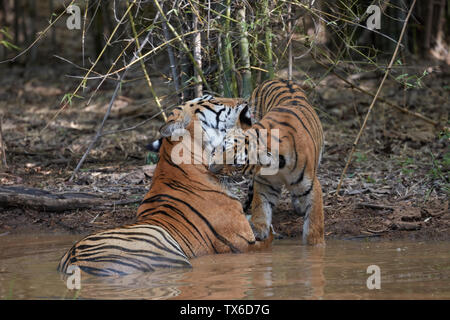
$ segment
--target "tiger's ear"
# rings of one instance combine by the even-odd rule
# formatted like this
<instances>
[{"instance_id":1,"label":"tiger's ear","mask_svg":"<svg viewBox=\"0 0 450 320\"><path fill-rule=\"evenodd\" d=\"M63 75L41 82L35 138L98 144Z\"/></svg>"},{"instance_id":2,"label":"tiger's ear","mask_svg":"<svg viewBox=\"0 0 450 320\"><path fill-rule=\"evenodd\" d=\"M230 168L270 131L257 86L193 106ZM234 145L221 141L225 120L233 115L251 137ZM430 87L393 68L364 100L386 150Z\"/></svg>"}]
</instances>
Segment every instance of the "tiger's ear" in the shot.
<instances>
[{"instance_id":1,"label":"tiger's ear","mask_svg":"<svg viewBox=\"0 0 450 320\"><path fill-rule=\"evenodd\" d=\"M247 103L245 103L245 105L239 115L239 122L242 129L245 130L249 129L252 126L251 113L250 109Z\"/></svg>"},{"instance_id":2,"label":"tiger's ear","mask_svg":"<svg viewBox=\"0 0 450 320\"><path fill-rule=\"evenodd\" d=\"M162 138L158 138L160 139L155 140L149 144L147 146L146 144L146 149L153 152L159 152L160 148L162 144Z\"/></svg>"},{"instance_id":3,"label":"tiger's ear","mask_svg":"<svg viewBox=\"0 0 450 320\"><path fill-rule=\"evenodd\" d=\"M159 130L162 137L169 137L184 129L189 125L191 118L188 113L182 112L179 117L178 119L169 120L169 122L163 125Z\"/></svg>"}]
</instances>

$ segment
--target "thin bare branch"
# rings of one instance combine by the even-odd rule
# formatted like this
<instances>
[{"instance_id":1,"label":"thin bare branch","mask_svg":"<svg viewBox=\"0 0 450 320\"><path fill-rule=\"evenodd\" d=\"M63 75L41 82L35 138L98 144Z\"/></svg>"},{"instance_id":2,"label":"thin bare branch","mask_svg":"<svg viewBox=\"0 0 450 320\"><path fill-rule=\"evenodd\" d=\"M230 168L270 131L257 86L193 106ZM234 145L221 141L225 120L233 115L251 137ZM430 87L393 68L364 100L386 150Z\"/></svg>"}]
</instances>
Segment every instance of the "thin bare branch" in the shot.
<instances>
[{"instance_id":1,"label":"thin bare branch","mask_svg":"<svg viewBox=\"0 0 450 320\"><path fill-rule=\"evenodd\" d=\"M410 8L407 16L404 22L403 27L401 32L395 49L390 62L386 70L383 78L374 97L365 117L361 128L352 146L352 148L349 154L347 162L342 172L338 186L336 191L336 195L338 195L346 172L350 163L352 159L353 154L365 128L367 121L372 110L375 104L382 89L384 83L388 76L396 57L406 29L407 24L411 14L417 0L414 0Z\"/></svg>"}]
</instances>

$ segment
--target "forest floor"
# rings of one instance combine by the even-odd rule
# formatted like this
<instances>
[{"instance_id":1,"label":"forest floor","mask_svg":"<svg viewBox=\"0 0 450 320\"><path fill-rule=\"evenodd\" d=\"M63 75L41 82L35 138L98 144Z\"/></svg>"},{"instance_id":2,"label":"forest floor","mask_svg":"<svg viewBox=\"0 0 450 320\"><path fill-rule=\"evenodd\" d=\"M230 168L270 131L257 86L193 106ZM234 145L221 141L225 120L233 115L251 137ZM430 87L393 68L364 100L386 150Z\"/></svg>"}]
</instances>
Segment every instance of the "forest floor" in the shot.
<instances>
[{"instance_id":1,"label":"forest floor","mask_svg":"<svg viewBox=\"0 0 450 320\"><path fill-rule=\"evenodd\" d=\"M52 65L29 67L17 66L1 69L0 88L0 114L3 118L3 132L8 168L0 167L0 186L21 186L42 189L53 193L82 192L109 202L122 201L121 204L55 212L33 209L29 207L0 207L0 235L36 232L60 232L85 233L133 222L138 204L150 186L154 166L146 164L147 152L145 146L156 137L162 119L155 119L133 130L104 136L91 152L74 182L68 181L74 169L93 137L103 117L114 88L114 82L106 82L88 106L78 100L54 118L64 94L71 92L79 80L67 77L73 71L69 68L56 68ZM449 135L419 119L399 112L383 103L376 104L346 175L340 196L335 194L338 182L352 145L372 98L359 92L331 73L310 93L310 99L316 108L323 123L326 141L324 154L319 173L324 195L326 238L350 239L365 238L390 239L450 240L450 212L448 207L450 158L449 147ZM420 74L426 69L429 74L422 79L424 86L407 88L392 80L387 80L381 96L393 103L425 115L448 127L448 114L450 107L450 66L430 62L425 65L414 62L414 72ZM105 127L106 132L134 126L156 112L145 85L136 86L132 83L124 85ZM275 231L287 237L301 236L303 218L296 216L290 205L288 191L283 191L282 198L274 214L273 221ZM375 94L381 75L375 74L356 74L352 81L361 87ZM154 85L162 99L172 91L162 78L154 78ZM241 198L245 198L245 184L239 186ZM85 90L85 97L94 91L95 85ZM307 70L310 75L314 71L312 67ZM303 74L295 74L299 80ZM324 72L317 67L316 73Z\"/></svg>"}]
</instances>

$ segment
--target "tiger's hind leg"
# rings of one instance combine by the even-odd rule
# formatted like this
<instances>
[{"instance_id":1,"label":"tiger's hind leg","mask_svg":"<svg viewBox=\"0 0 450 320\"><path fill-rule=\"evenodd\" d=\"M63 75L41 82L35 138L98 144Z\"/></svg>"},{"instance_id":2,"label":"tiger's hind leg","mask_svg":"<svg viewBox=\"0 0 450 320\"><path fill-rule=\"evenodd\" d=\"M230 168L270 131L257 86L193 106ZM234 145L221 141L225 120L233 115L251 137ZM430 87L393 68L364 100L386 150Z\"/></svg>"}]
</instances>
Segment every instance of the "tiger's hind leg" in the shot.
<instances>
[{"instance_id":1,"label":"tiger's hind leg","mask_svg":"<svg viewBox=\"0 0 450 320\"><path fill-rule=\"evenodd\" d=\"M272 219L272 210L278 201L281 191L281 187L260 176L254 178L253 187L253 196L251 206L251 213L250 224L257 240L264 240L269 236Z\"/></svg>"},{"instance_id":2,"label":"tiger's hind leg","mask_svg":"<svg viewBox=\"0 0 450 320\"><path fill-rule=\"evenodd\" d=\"M324 244L324 223L323 202L322 189L319 181L316 176L311 183L300 190L295 189L291 191L293 208L299 215L304 216L303 235L303 243L310 245L319 245Z\"/></svg>"},{"instance_id":3,"label":"tiger's hind leg","mask_svg":"<svg viewBox=\"0 0 450 320\"><path fill-rule=\"evenodd\" d=\"M311 205L305 216L303 228L303 243L310 245L321 245L325 244L324 235L324 222L323 201L322 190L321 185L317 177L314 180L312 194Z\"/></svg>"}]
</instances>

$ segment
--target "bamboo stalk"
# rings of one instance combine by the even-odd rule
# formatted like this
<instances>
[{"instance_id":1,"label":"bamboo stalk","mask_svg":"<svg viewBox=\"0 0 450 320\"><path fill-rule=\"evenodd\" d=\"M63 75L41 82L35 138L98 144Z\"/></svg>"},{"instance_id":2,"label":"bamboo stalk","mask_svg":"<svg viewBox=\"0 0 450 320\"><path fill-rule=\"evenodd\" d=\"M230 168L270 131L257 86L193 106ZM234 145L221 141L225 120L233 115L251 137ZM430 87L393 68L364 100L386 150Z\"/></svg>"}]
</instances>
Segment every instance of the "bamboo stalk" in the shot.
<instances>
[{"instance_id":1,"label":"bamboo stalk","mask_svg":"<svg viewBox=\"0 0 450 320\"><path fill-rule=\"evenodd\" d=\"M225 31L225 48L224 46L225 52L225 72L229 80L230 90L231 88L231 93L228 97L233 97L238 96L236 79L234 71L235 70L234 63L234 58L230 34L230 28L231 6L231 1L227 0L226 5Z\"/></svg>"},{"instance_id":2,"label":"bamboo stalk","mask_svg":"<svg viewBox=\"0 0 450 320\"><path fill-rule=\"evenodd\" d=\"M352 159L353 154L365 128L369 115L375 104L377 100L382 88L384 83L388 76L396 57L406 29L407 24L409 20L411 14L417 0L414 0L410 8L407 16L404 22L402 30L396 45L395 49L385 73L383 78L374 97L365 117L361 128L353 144L346 164L342 172L338 186L336 190L336 195L339 193L345 174Z\"/></svg>"},{"instance_id":3,"label":"bamboo stalk","mask_svg":"<svg viewBox=\"0 0 450 320\"><path fill-rule=\"evenodd\" d=\"M292 29L292 21L291 19L292 7L290 3L288 3L288 16L287 33L289 41L288 48L288 80L292 80L293 66L293 60L292 43L292 39L290 38L294 35L291 35Z\"/></svg>"},{"instance_id":4,"label":"bamboo stalk","mask_svg":"<svg viewBox=\"0 0 450 320\"><path fill-rule=\"evenodd\" d=\"M168 46L167 49L168 55L169 57L170 67L173 79L175 89L178 94L180 98L182 101L181 97L182 95L180 91L180 82L179 75L177 71L177 65L172 46ZM169 41L171 37L167 29L167 25L165 21L163 19L162 23L163 31L165 39L165 41Z\"/></svg>"},{"instance_id":5,"label":"bamboo stalk","mask_svg":"<svg viewBox=\"0 0 450 320\"><path fill-rule=\"evenodd\" d=\"M182 92L182 98L181 96L182 101L188 100L190 99L192 94L191 89L189 83L191 81L192 75L191 65L189 61L189 59L186 55L182 55L181 62L181 85L183 89Z\"/></svg>"},{"instance_id":6,"label":"bamboo stalk","mask_svg":"<svg viewBox=\"0 0 450 320\"><path fill-rule=\"evenodd\" d=\"M227 49L227 38L225 35L224 39L225 43L222 47L222 38L221 36L220 41L219 47L220 46L223 64L224 87L224 96L227 97L233 97L232 80L232 74L230 64L231 64L229 55Z\"/></svg>"},{"instance_id":7,"label":"bamboo stalk","mask_svg":"<svg viewBox=\"0 0 450 320\"><path fill-rule=\"evenodd\" d=\"M273 80L274 76L273 57L272 52L272 30L270 26L270 18L269 4L268 0L263 0L263 13L264 17L263 19L264 23L265 37L265 41L266 61L266 65L268 72L268 78Z\"/></svg>"},{"instance_id":8,"label":"bamboo stalk","mask_svg":"<svg viewBox=\"0 0 450 320\"><path fill-rule=\"evenodd\" d=\"M198 68L195 68L194 72L194 76L196 80L196 84L194 90L196 98L197 97L203 96L202 78L197 70L202 68L201 42L201 32L198 31L198 24L199 20L198 15L194 13L193 16L193 31L195 32L193 38L193 43L194 47L193 52L193 56ZM193 6L193 11L197 12L199 10Z\"/></svg>"},{"instance_id":9,"label":"bamboo stalk","mask_svg":"<svg viewBox=\"0 0 450 320\"><path fill-rule=\"evenodd\" d=\"M258 51L259 41L258 32L254 32L252 33L253 39L251 47L253 50L252 49L251 60L251 68L258 69L262 69L261 67L261 63L259 57L259 49ZM252 72L252 83L253 87L256 87L261 81L261 70L258 70L258 72ZM258 19L258 15L259 13L258 11L256 20Z\"/></svg>"},{"instance_id":10,"label":"bamboo stalk","mask_svg":"<svg viewBox=\"0 0 450 320\"><path fill-rule=\"evenodd\" d=\"M192 54L190 50L186 44L182 39L179 34L173 26L171 25L166 16L160 5L158 0L154 0L154 4L164 20L171 31L175 36L175 37L180 43L183 49L193 64L195 69L200 77L203 83L203 84L207 89L208 90L212 92L213 91L209 85L200 67L197 63Z\"/></svg>"},{"instance_id":11,"label":"bamboo stalk","mask_svg":"<svg viewBox=\"0 0 450 320\"><path fill-rule=\"evenodd\" d=\"M82 35L82 62L83 68L85 65L85 44L86 26L87 16L89 5L89 0L86 0L85 6L86 6L84 14L83 22ZM54 31L53 32L54 34Z\"/></svg>"},{"instance_id":12,"label":"bamboo stalk","mask_svg":"<svg viewBox=\"0 0 450 320\"><path fill-rule=\"evenodd\" d=\"M222 37L220 34L218 38L217 48L219 61L218 68L218 76L221 80L223 76L223 81L218 80L218 83L219 91L222 96L229 97L231 96L231 89L228 82L225 78L224 65L224 52L222 42Z\"/></svg>"},{"instance_id":13,"label":"bamboo stalk","mask_svg":"<svg viewBox=\"0 0 450 320\"><path fill-rule=\"evenodd\" d=\"M237 14L239 22L240 32L240 50L242 65L242 91L241 96L244 98L249 98L252 92L252 77L250 69L249 44L248 39L248 35L246 21L246 10L245 5L241 5L243 6L238 9Z\"/></svg>"}]
</instances>

